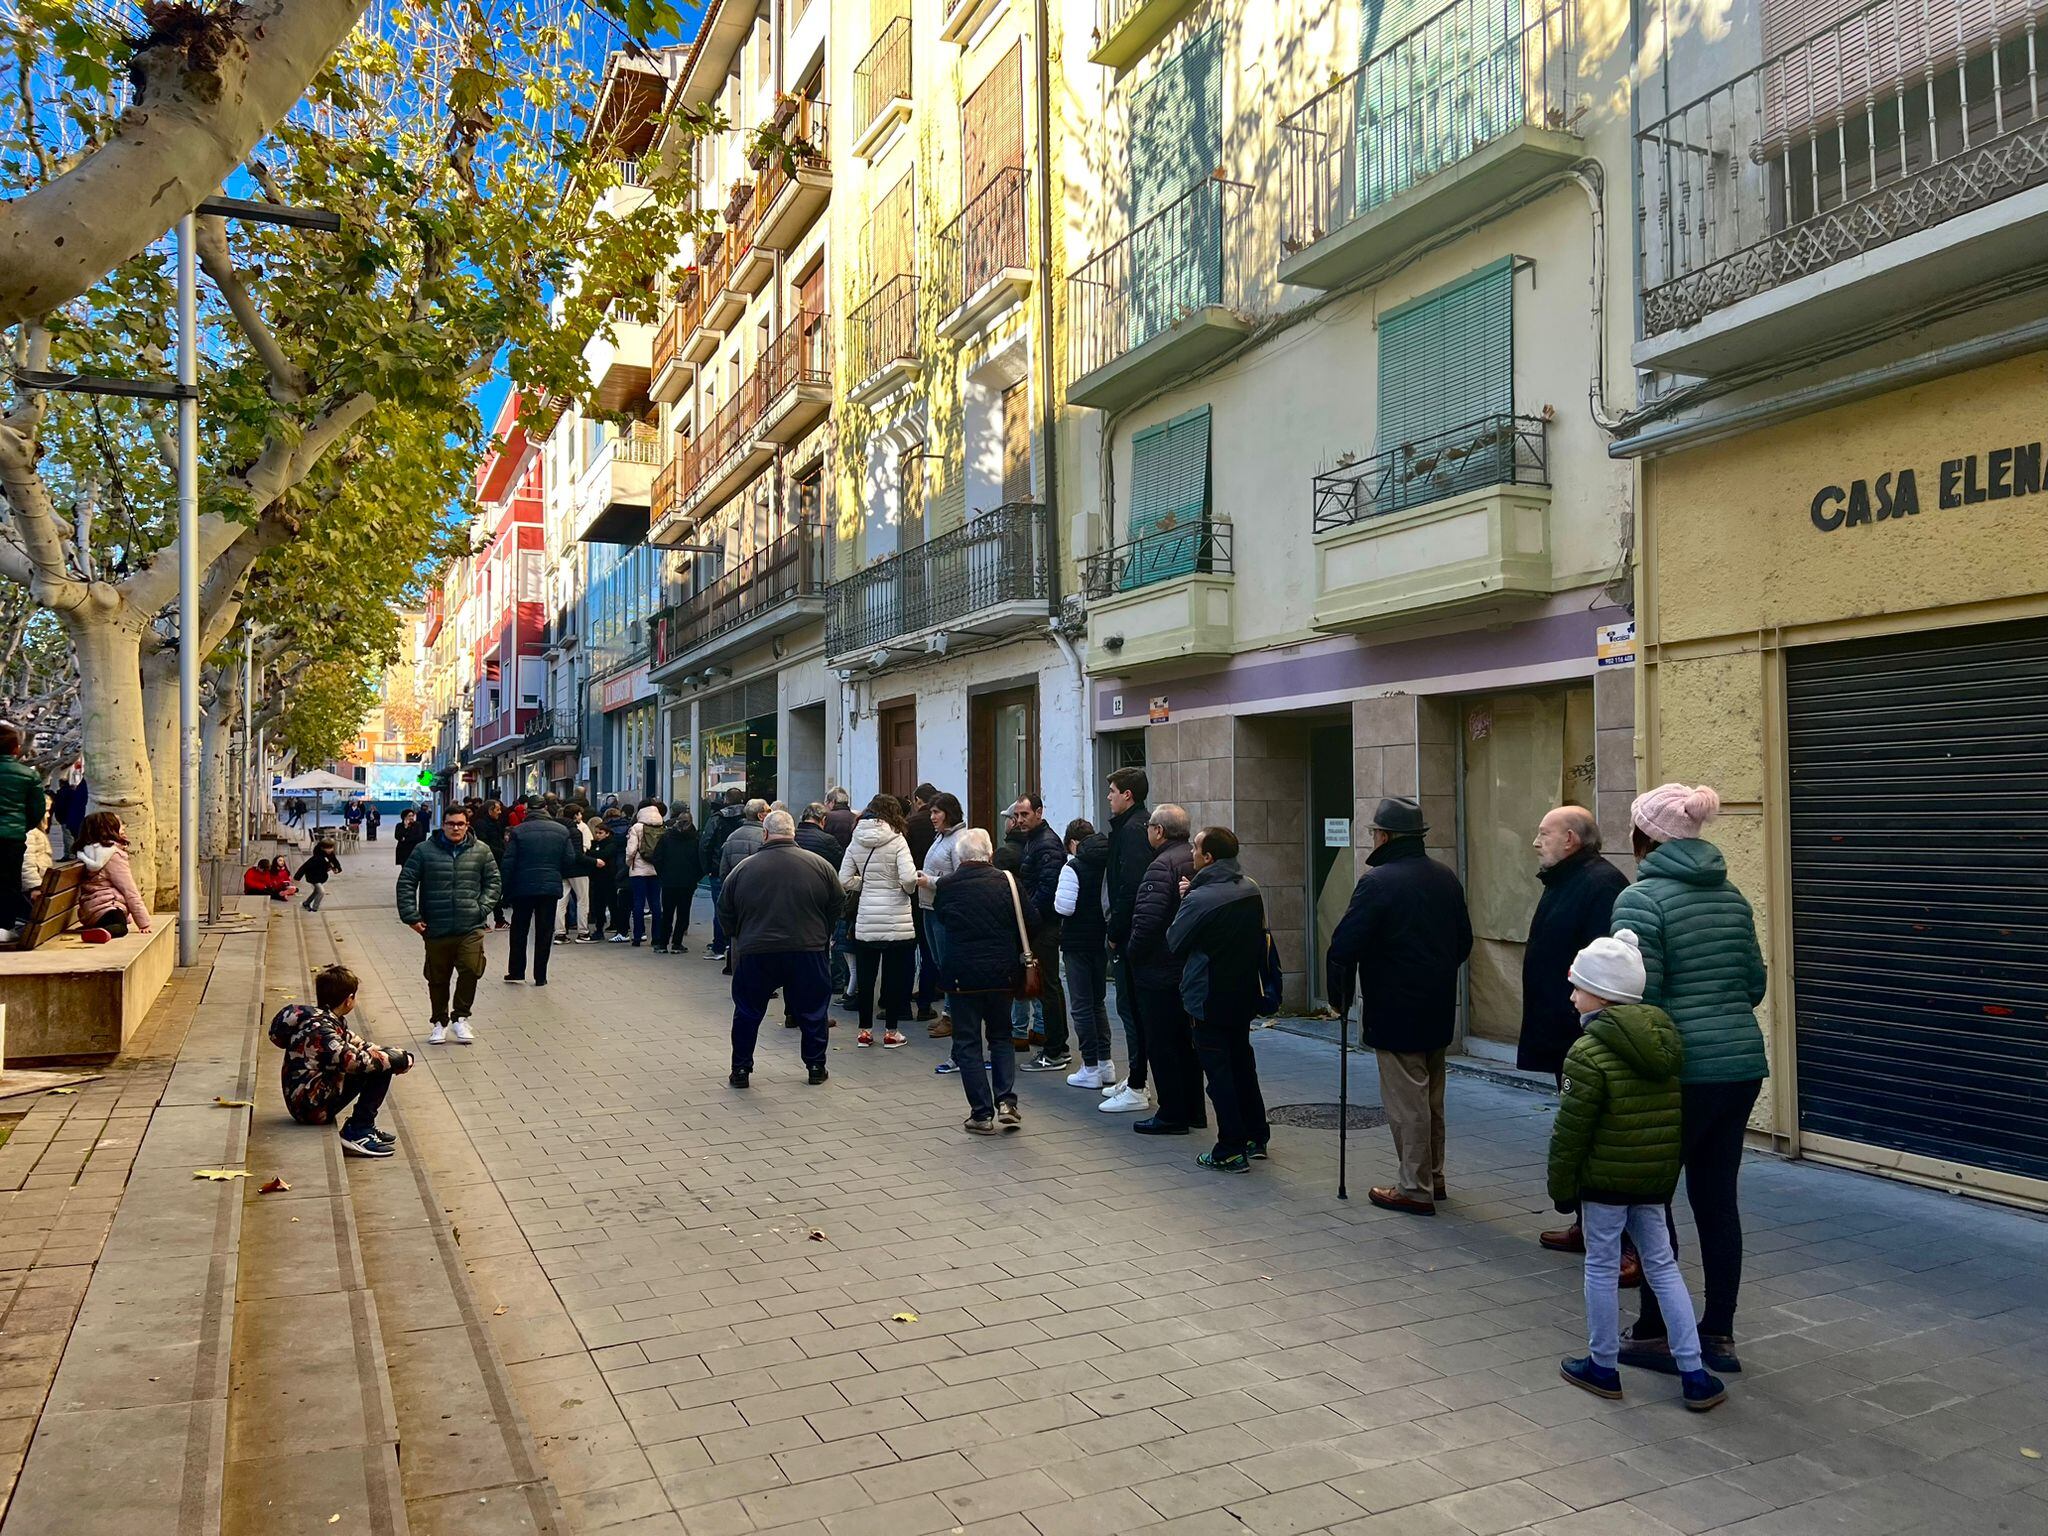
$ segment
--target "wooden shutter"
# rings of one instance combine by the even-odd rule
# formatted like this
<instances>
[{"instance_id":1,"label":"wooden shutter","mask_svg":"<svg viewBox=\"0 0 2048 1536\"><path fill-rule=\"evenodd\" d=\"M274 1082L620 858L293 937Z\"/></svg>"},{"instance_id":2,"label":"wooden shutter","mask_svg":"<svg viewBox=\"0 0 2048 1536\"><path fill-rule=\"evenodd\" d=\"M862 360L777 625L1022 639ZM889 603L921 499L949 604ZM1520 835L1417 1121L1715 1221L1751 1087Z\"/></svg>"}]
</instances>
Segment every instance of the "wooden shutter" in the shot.
<instances>
[{"instance_id":1,"label":"wooden shutter","mask_svg":"<svg viewBox=\"0 0 2048 1536\"><path fill-rule=\"evenodd\" d=\"M1513 260L1507 258L1388 312L1379 322L1379 453L1401 452L1469 426L1473 433L1440 445L1449 457L1426 452L1404 458L1388 485L1387 510L1422 503L1476 485L1499 483L1514 451L1513 436L1489 437L1484 422L1513 415Z\"/></svg>"},{"instance_id":2,"label":"wooden shutter","mask_svg":"<svg viewBox=\"0 0 2048 1536\"><path fill-rule=\"evenodd\" d=\"M876 203L869 225L870 290L897 276L914 272L914 173L907 173Z\"/></svg>"},{"instance_id":3,"label":"wooden shutter","mask_svg":"<svg viewBox=\"0 0 2048 1536\"><path fill-rule=\"evenodd\" d=\"M1813 128L1834 132L1838 106L1859 118L1867 101L1876 101L1889 129L1895 88L1908 86L1909 136L1925 133L1924 70L1931 59L1937 75L1953 70L1958 53L1975 59L1989 51L1995 38L2020 36L2039 15L2034 3L2000 6L1993 0L1897 0L1874 6L1867 0L1762 0L1764 140L1772 151L1803 140Z\"/></svg>"},{"instance_id":4,"label":"wooden shutter","mask_svg":"<svg viewBox=\"0 0 2048 1536\"><path fill-rule=\"evenodd\" d=\"M821 260L800 280L797 294L799 313L805 315L822 315L826 308L824 264Z\"/></svg>"},{"instance_id":5,"label":"wooden shutter","mask_svg":"<svg viewBox=\"0 0 2048 1536\"><path fill-rule=\"evenodd\" d=\"M1003 482L1002 501L1007 504L1031 501L1032 491L1031 431L1027 383L1019 382L1004 391L1002 397Z\"/></svg>"},{"instance_id":6,"label":"wooden shutter","mask_svg":"<svg viewBox=\"0 0 2048 1536\"><path fill-rule=\"evenodd\" d=\"M925 508L925 443L913 442L902 450L899 460L898 508L899 550L907 550L924 542Z\"/></svg>"},{"instance_id":7,"label":"wooden shutter","mask_svg":"<svg viewBox=\"0 0 2048 1536\"><path fill-rule=\"evenodd\" d=\"M1205 406L1138 433L1133 439L1130 535L1132 545L1121 582L1126 590L1197 570L1208 529L1211 408Z\"/></svg>"},{"instance_id":8,"label":"wooden shutter","mask_svg":"<svg viewBox=\"0 0 2048 1536\"><path fill-rule=\"evenodd\" d=\"M1000 171L1023 166L1022 91L1022 56L1020 40L965 100L962 110L962 134L963 200L970 200L991 184Z\"/></svg>"}]
</instances>

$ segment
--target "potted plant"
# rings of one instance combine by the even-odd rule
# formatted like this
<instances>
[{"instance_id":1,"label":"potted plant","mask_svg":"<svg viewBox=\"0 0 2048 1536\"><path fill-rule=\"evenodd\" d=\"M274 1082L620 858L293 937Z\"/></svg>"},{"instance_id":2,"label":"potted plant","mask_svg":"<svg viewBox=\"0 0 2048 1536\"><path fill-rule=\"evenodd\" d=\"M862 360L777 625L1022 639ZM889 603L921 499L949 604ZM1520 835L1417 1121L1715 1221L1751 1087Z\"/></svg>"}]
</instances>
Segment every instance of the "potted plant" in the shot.
<instances>
[{"instance_id":1,"label":"potted plant","mask_svg":"<svg viewBox=\"0 0 2048 1536\"><path fill-rule=\"evenodd\" d=\"M792 93L782 93L777 96L770 118L770 123L778 132L795 120L802 106L802 98Z\"/></svg>"},{"instance_id":2,"label":"potted plant","mask_svg":"<svg viewBox=\"0 0 2048 1536\"><path fill-rule=\"evenodd\" d=\"M725 209L725 217L729 226L737 224L747 208L752 198L754 186L753 181L737 181L732 185Z\"/></svg>"}]
</instances>

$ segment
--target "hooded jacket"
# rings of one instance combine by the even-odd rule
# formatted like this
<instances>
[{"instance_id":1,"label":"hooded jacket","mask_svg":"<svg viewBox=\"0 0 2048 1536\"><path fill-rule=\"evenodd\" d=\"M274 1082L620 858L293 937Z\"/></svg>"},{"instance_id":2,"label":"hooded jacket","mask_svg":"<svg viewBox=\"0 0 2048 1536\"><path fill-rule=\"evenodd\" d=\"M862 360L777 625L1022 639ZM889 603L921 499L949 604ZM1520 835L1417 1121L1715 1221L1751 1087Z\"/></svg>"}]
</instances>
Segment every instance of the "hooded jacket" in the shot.
<instances>
[{"instance_id":1,"label":"hooded jacket","mask_svg":"<svg viewBox=\"0 0 2048 1536\"><path fill-rule=\"evenodd\" d=\"M729 804L720 807L710 816L702 840L702 855L706 869L714 875L718 873L724 843L743 821L743 805Z\"/></svg>"},{"instance_id":2,"label":"hooded jacket","mask_svg":"<svg viewBox=\"0 0 2048 1536\"><path fill-rule=\"evenodd\" d=\"M1153 856L1146 829L1150 813L1144 801L1137 801L1127 810L1112 817L1107 834L1109 849L1106 862L1106 933L1111 943L1122 947L1129 935L1136 893Z\"/></svg>"},{"instance_id":3,"label":"hooded jacket","mask_svg":"<svg viewBox=\"0 0 2048 1536\"><path fill-rule=\"evenodd\" d=\"M1470 955L1473 937L1462 884L1453 870L1428 855L1420 835L1390 839L1367 856L1368 871L1357 881L1346 912L1333 933L1327 957L1327 996L1341 1014L1360 996L1363 1038L1368 1047L1402 1054L1429 1053L1447 1048L1455 1034L1459 968Z\"/></svg>"},{"instance_id":4,"label":"hooded jacket","mask_svg":"<svg viewBox=\"0 0 2048 1536\"><path fill-rule=\"evenodd\" d=\"M1672 1021L1662 1009L1646 1004L1616 1004L1586 1019L1584 1031L1565 1056L1563 1090L1553 1127L1548 1160L1548 1194L1559 1209L1571 1209L1584 1202L1613 1205L1664 1204L1672 1197L1681 1167L1682 1098L1679 1077L1685 1047Z\"/></svg>"},{"instance_id":5,"label":"hooded jacket","mask_svg":"<svg viewBox=\"0 0 2048 1536\"><path fill-rule=\"evenodd\" d=\"M702 879L704 871L700 833L693 823L684 820L670 823L656 850L655 863L659 866L663 896L687 896L694 891Z\"/></svg>"},{"instance_id":6,"label":"hooded jacket","mask_svg":"<svg viewBox=\"0 0 2048 1536\"><path fill-rule=\"evenodd\" d=\"M30 828L38 826L44 817L48 803L40 777L32 766L17 756L0 758L0 840L24 840Z\"/></svg>"},{"instance_id":7,"label":"hooded jacket","mask_svg":"<svg viewBox=\"0 0 2048 1536\"><path fill-rule=\"evenodd\" d=\"M1237 859L1216 860L1195 873L1167 932L1167 948L1181 964L1182 1003L1191 1018L1212 1023L1246 1024L1257 1012L1262 999L1266 928L1262 893L1256 882L1244 875Z\"/></svg>"},{"instance_id":8,"label":"hooded jacket","mask_svg":"<svg viewBox=\"0 0 2048 1536\"><path fill-rule=\"evenodd\" d=\"M1162 989L1179 987L1181 967L1167 947L1166 935L1182 901L1179 879L1193 874L1193 853L1190 839L1183 837L1167 841L1155 854L1151 864L1146 867L1134 899L1125 950L1133 980L1137 985Z\"/></svg>"},{"instance_id":9,"label":"hooded jacket","mask_svg":"<svg viewBox=\"0 0 2048 1536\"><path fill-rule=\"evenodd\" d=\"M1765 994L1767 975L1749 902L1728 879L1725 860L1717 847L1701 838L1661 844L1638 864L1638 882L1620 894L1613 908L1612 927L1634 929L1640 942L1646 974L1645 1002L1661 1008L1670 1016L1684 1043L1684 1083L1757 1081L1769 1075L1763 1037L1754 1012Z\"/></svg>"},{"instance_id":10,"label":"hooded jacket","mask_svg":"<svg viewBox=\"0 0 2048 1536\"><path fill-rule=\"evenodd\" d=\"M393 1069L395 1057L409 1065L408 1054L377 1047L348 1029L343 1020L327 1010L308 1004L293 1004L279 1010L269 1025L270 1042L283 1049L282 1088L287 1111L295 1122L316 1125L330 1123L341 1104L349 1076Z\"/></svg>"},{"instance_id":11,"label":"hooded jacket","mask_svg":"<svg viewBox=\"0 0 2048 1536\"><path fill-rule=\"evenodd\" d=\"M765 828L762 820L748 820L743 817L741 823L731 831L722 844L719 855L719 874L721 879L729 877L739 863L761 848L765 842Z\"/></svg>"},{"instance_id":12,"label":"hooded jacket","mask_svg":"<svg viewBox=\"0 0 2048 1536\"><path fill-rule=\"evenodd\" d=\"M1581 1032L1581 1019L1570 998L1572 987L1566 975L1574 959L1587 944L1610 933L1614 901L1629 883L1621 870L1594 851L1582 850L1578 855L1537 872L1543 891L1531 921L1522 964L1523 1009L1516 1064L1522 1071L1559 1072L1568 1049Z\"/></svg>"},{"instance_id":13,"label":"hooded jacket","mask_svg":"<svg viewBox=\"0 0 2048 1536\"><path fill-rule=\"evenodd\" d=\"M397 886L398 917L407 924L426 923L425 936L433 940L481 931L504 896L498 861L490 847L471 835L457 846L438 829L411 853L400 873Z\"/></svg>"},{"instance_id":14,"label":"hooded jacket","mask_svg":"<svg viewBox=\"0 0 2048 1536\"><path fill-rule=\"evenodd\" d=\"M915 940L912 894L916 889L916 870L905 838L881 820L865 819L858 824L838 873L843 886L859 893L851 936L861 942L882 943Z\"/></svg>"},{"instance_id":15,"label":"hooded jacket","mask_svg":"<svg viewBox=\"0 0 2048 1536\"><path fill-rule=\"evenodd\" d=\"M636 813L626 840L625 857L629 874L634 877L653 878L658 876L659 871L651 856L654 850L642 853L648 827L662 827L664 823L660 812L653 805L644 806ZM662 837L656 837L657 850Z\"/></svg>"},{"instance_id":16,"label":"hooded jacket","mask_svg":"<svg viewBox=\"0 0 2048 1536\"><path fill-rule=\"evenodd\" d=\"M755 954L794 953L825 954L842 907L842 890L830 863L790 841L765 842L722 882L718 902L719 918L731 938L731 954L735 961Z\"/></svg>"},{"instance_id":17,"label":"hooded jacket","mask_svg":"<svg viewBox=\"0 0 2048 1536\"><path fill-rule=\"evenodd\" d=\"M301 864L296 877L317 887L325 884L331 874L343 872L338 857L327 852L324 848L316 847L308 858Z\"/></svg>"},{"instance_id":18,"label":"hooded jacket","mask_svg":"<svg viewBox=\"0 0 2048 1536\"><path fill-rule=\"evenodd\" d=\"M91 927L108 912L119 909L124 911L132 925L141 932L150 932L149 913L133 878L126 849L119 843L85 845L78 850L77 857L86 867L87 873L78 890L77 905L81 927Z\"/></svg>"},{"instance_id":19,"label":"hooded jacket","mask_svg":"<svg viewBox=\"0 0 2048 1536\"><path fill-rule=\"evenodd\" d=\"M1054 910L1061 918L1060 947L1081 950L1100 949L1107 935L1104 890L1110 844L1107 834L1095 833L1082 840L1060 870L1054 898Z\"/></svg>"},{"instance_id":20,"label":"hooded jacket","mask_svg":"<svg viewBox=\"0 0 2048 1536\"><path fill-rule=\"evenodd\" d=\"M580 858L580 840L565 823L538 812L530 815L508 833L501 877L506 898L560 898L566 879L574 874Z\"/></svg>"}]
</instances>

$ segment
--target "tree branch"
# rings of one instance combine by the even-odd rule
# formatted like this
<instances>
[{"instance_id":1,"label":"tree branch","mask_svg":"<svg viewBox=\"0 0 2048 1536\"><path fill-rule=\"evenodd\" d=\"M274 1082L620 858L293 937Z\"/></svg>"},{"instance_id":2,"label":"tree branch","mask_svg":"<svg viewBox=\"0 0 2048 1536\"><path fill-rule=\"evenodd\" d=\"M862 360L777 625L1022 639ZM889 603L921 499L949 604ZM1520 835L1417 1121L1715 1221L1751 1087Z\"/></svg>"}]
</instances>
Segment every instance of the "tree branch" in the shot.
<instances>
[{"instance_id":1,"label":"tree branch","mask_svg":"<svg viewBox=\"0 0 2048 1536\"><path fill-rule=\"evenodd\" d=\"M304 400L308 389L307 375L286 354L235 267L224 219L210 216L197 220L196 252L200 264L220 292L238 326L271 377L270 394L284 404Z\"/></svg>"}]
</instances>

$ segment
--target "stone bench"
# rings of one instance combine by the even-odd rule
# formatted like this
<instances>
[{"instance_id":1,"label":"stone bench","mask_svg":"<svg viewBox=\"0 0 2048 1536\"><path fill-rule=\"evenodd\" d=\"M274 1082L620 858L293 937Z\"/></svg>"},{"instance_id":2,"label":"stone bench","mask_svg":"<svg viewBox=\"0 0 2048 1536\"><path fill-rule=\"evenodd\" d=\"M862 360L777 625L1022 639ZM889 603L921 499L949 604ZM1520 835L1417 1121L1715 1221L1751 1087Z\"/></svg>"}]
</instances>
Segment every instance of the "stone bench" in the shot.
<instances>
[{"instance_id":1,"label":"stone bench","mask_svg":"<svg viewBox=\"0 0 2048 1536\"><path fill-rule=\"evenodd\" d=\"M86 945L74 931L51 938L30 952L0 952L0 1003L8 1023L3 1056L8 1064L81 1057L110 1058L118 1054L134 1034L175 968L177 949L175 916L159 913L150 933L133 932L102 945Z\"/></svg>"}]
</instances>

